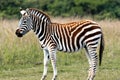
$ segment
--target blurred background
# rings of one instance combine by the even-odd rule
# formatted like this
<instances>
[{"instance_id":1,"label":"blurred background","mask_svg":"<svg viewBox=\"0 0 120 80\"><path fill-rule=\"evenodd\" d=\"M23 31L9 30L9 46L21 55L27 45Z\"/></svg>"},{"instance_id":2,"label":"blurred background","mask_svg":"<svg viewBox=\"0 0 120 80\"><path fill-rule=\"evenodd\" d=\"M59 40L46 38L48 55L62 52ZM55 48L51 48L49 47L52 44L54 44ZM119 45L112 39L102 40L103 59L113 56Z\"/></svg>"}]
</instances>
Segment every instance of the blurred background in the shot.
<instances>
[{"instance_id":1,"label":"blurred background","mask_svg":"<svg viewBox=\"0 0 120 80\"><path fill-rule=\"evenodd\" d=\"M21 7L25 9L28 8L37 8L48 13L49 15L56 16L69 17L73 16L82 17L90 16L94 19L101 19L99 20L109 18L115 19L113 18L120 19L120 0L68 0L70 1L66 0L0 0L0 18L9 18L7 19L19 18L19 8Z\"/></svg>"}]
</instances>

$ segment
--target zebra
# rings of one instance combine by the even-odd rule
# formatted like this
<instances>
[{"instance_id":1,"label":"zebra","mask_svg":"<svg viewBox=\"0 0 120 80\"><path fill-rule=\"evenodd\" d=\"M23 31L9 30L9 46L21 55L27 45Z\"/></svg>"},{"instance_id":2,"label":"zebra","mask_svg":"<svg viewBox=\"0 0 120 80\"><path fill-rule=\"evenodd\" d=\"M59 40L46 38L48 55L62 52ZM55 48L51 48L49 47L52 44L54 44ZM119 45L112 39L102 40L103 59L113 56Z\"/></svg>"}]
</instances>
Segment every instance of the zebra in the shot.
<instances>
[{"instance_id":1,"label":"zebra","mask_svg":"<svg viewBox=\"0 0 120 80\"><path fill-rule=\"evenodd\" d=\"M87 80L93 80L95 76L98 63L97 51L96 51L98 46L100 46L99 49L99 65L101 65L103 52L104 50L104 39L102 30L99 25L95 22L91 20L81 20L77 22L72 22L64 24L56 23L52 22L49 16L44 12L34 8L29 8L25 9L21 9L20 12L22 16L19 22L18 28L17 28L15 33L17 36L18 37L22 37L31 30L35 33L39 40L39 41L44 53L44 59L43 61L44 65L43 74L41 78L41 80L45 80L45 79L47 75L48 61L51 60L51 62L53 69L53 75L52 80L56 80L57 79L57 75L56 58L56 52L59 51L70 52L74 52L84 48L86 52L85 53L88 59L89 65L88 76Z\"/></svg>"}]
</instances>

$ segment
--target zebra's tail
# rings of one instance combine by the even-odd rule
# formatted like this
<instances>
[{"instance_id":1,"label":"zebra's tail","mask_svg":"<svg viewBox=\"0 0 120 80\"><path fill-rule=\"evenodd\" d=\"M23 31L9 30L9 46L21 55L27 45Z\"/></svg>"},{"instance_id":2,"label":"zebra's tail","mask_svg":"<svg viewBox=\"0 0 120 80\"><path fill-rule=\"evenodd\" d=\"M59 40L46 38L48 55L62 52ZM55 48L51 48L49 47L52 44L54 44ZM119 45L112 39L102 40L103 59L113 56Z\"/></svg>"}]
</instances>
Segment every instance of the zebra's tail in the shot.
<instances>
[{"instance_id":1,"label":"zebra's tail","mask_svg":"<svg viewBox=\"0 0 120 80\"><path fill-rule=\"evenodd\" d=\"M104 49L104 37L102 33L100 43L99 56L99 64L101 67L103 53Z\"/></svg>"}]
</instances>

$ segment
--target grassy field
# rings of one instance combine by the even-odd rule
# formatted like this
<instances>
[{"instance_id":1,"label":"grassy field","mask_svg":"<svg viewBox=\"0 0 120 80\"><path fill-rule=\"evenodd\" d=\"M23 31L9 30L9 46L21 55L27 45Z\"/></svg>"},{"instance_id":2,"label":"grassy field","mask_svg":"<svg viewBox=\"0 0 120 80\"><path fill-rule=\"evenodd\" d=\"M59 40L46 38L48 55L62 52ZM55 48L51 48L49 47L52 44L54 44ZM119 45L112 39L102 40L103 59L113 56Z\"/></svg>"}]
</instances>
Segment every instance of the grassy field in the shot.
<instances>
[{"instance_id":1,"label":"grassy field","mask_svg":"<svg viewBox=\"0 0 120 80\"><path fill-rule=\"evenodd\" d=\"M0 20L0 80L40 80L41 76L42 76L43 66L43 53L38 41L36 37L32 31L26 35L22 38L17 38L15 34L15 31L17 27L18 23L18 21L16 20ZM95 21L102 27L103 31L105 40L105 50L104 52L102 66L98 67L97 74L95 78L95 80L120 80L120 35L120 21L116 20L105 20L101 21ZM58 76L58 80L86 80L87 76L87 71L89 66L88 63L87 59L84 53L84 50L80 51L72 54L70 53L66 54L68 53L58 52L57 55L57 60ZM64 22L77 21L81 19L68 18L64 19L60 18L53 18L53 21L64 23ZM49 64L48 75L46 80L51 80L52 76L52 69L51 64Z\"/></svg>"}]
</instances>

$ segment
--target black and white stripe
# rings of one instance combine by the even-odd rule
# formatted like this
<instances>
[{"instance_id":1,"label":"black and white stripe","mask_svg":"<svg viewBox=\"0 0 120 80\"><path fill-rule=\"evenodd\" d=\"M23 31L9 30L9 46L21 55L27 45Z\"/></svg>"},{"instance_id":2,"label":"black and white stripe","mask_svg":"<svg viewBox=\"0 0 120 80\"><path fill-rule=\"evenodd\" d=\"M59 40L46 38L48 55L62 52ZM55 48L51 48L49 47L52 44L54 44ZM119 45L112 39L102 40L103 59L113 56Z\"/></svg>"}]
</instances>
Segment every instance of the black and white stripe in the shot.
<instances>
[{"instance_id":1,"label":"black and white stripe","mask_svg":"<svg viewBox=\"0 0 120 80\"><path fill-rule=\"evenodd\" d=\"M103 49L104 51L104 43L102 31L98 24L96 22L88 20L84 20L77 22L68 23L66 24L52 23L48 15L47 15L43 12L36 9L31 8L24 10L21 10L22 18L21 18L19 23L19 27L16 31L16 35L19 37L21 37L25 34L30 30L32 29L34 31L38 38L43 49L44 53L44 70L43 75L41 79L42 80L44 80L47 74L47 65L50 57L52 63L54 74L52 80L56 80L57 73L56 64L56 52L57 50L61 51L70 52L74 52L79 50L83 48L85 48L87 57L89 62L90 67L89 71L88 80L93 80L95 75L97 63L97 59L96 50L98 46L98 45L100 41L100 50L99 57L100 63L98 64L101 64Z\"/></svg>"}]
</instances>

